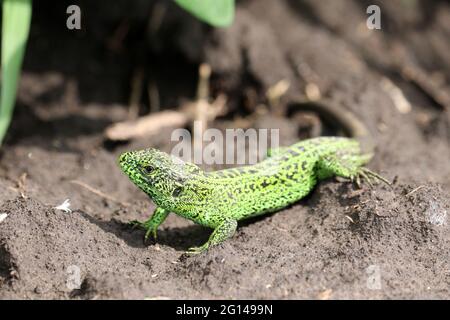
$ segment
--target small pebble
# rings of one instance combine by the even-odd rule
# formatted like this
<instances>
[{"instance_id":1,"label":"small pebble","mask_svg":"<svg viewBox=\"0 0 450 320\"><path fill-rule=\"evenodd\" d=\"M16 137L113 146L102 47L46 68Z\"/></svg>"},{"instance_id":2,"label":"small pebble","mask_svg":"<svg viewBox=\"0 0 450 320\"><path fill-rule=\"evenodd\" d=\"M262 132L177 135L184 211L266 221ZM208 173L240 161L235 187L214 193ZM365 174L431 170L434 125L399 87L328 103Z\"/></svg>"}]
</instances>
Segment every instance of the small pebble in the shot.
<instances>
[{"instance_id":1,"label":"small pebble","mask_svg":"<svg viewBox=\"0 0 450 320\"><path fill-rule=\"evenodd\" d=\"M7 218L8 214L6 213L0 213L0 224L2 222Z\"/></svg>"}]
</instances>

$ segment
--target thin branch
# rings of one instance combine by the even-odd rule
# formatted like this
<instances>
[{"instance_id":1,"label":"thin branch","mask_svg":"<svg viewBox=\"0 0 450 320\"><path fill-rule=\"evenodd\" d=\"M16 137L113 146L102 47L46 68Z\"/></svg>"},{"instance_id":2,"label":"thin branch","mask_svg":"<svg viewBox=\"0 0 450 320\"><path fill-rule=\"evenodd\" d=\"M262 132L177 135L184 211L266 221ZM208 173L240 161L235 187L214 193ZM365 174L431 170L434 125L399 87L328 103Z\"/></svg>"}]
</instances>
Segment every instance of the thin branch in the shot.
<instances>
[{"instance_id":1,"label":"thin branch","mask_svg":"<svg viewBox=\"0 0 450 320\"><path fill-rule=\"evenodd\" d=\"M99 196L103 198L119 204L125 207L130 206L130 204L126 202L123 202L107 194L103 193L103 192L92 187L83 182L76 180L72 180L71 183L76 184Z\"/></svg>"}]
</instances>

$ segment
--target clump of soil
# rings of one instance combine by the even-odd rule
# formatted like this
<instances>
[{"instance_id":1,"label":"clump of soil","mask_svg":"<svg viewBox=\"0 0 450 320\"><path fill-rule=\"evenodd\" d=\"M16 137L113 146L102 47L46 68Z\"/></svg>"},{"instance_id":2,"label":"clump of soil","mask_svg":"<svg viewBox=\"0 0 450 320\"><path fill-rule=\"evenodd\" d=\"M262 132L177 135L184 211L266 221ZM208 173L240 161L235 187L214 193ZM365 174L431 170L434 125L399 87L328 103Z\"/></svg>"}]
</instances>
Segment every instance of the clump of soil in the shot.
<instances>
[{"instance_id":1,"label":"clump of soil","mask_svg":"<svg viewBox=\"0 0 450 320\"><path fill-rule=\"evenodd\" d=\"M450 209L450 123L445 99L434 94L448 89L450 64L448 43L450 7L445 1L423 2L406 10L402 1L394 1L396 6L379 4L384 14L382 32L365 30L365 3L358 1L293 1L249 0L238 2L235 24L228 29L211 30L173 6L149 44L140 47L142 30L147 30L147 17L141 12L152 12L161 1L149 1L145 9L122 0L105 10L100 21L96 19L97 4L82 4L87 28L77 34L54 26L64 25L65 2L40 1L36 7L30 42L19 92L19 102L8 138L0 153L0 214L7 214L0 224L0 298L68 298L73 299L128 298L312 298L317 299L352 298L448 298L450 293L449 253L450 235L448 216ZM375 137L378 147L370 167L394 182L392 187L383 184L358 189L349 182L332 179L322 182L307 198L284 210L241 223L235 237L204 254L191 257L184 254L185 249L205 242L211 231L171 214L159 230L157 243L144 243L142 230L131 229L126 222L135 219L145 220L154 207L145 195L134 187L117 167L116 158L123 151L151 146L170 151L170 130L150 139L139 139L121 144L105 141L103 131L110 124L127 119L129 84L137 66L142 67L147 81L159 85L161 109L172 108L195 95L196 63L208 60L214 72L212 94L224 92L229 96L230 114L210 125L219 128L237 125L239 119L248 117L254 127L276 127L281 129L281 145L287 145L304 136L305 125L294 110L284 110L293 97L304 95L312 83L324 97L338 102L361 118ZM264 100L265 91L281 79L290 81L290 89L280 103L280 110L269 110L269 115L259 115L255 110ZM430 76L430 86L402 75L398 52L406 53L402 63ZM411 109L399 109L386 79L401 89ZM70 199L72 212L54 209L66 199ZM126 5L130 16L124 22L120 14ZM146 113L149 103L145 98L140 113ZM334 131L325 124L321 124L323 134ZM336 12L345 12L346 18L336 19ZM125 29L129 31L123 39L117 36ZM427 39L424 47L417 39ZM61 43L57 49L51 43ZM175 33L177 37L163 37Z\"/></svg>"}]
</instances>

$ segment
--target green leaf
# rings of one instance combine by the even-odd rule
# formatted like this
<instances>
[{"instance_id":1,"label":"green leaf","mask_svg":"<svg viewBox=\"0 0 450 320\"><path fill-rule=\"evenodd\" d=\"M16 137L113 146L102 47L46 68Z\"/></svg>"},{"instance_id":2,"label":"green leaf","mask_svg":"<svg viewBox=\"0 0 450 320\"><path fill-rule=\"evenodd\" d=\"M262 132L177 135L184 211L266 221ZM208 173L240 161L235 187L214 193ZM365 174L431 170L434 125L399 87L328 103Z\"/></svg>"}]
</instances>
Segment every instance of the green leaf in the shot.
<instances>
[{"instance_id":1,"label":"green leaf","mask_svg":"<svg viewBox=\"0 0 450 320\"><path fill-rule=\"evenodd\" d=\"M1 144L8 128L10 123L14 107L19 77L29 31L31 19L32 4L32 0L3 0L2 11L2 29L1 52L1 86L0 109L0 144Z\"/></svg>"},{"instance_id":2,"label":"green leaf","mask_svg":"<svg viewBox=\"0 0 450 320\"><path fill-rule=\"evenodd\" d=\"M175 0L176 3L183 8L199 19L216 27L224 27L229 26L232 22L234 18L234 6L235 0Z\"/></svg>"}]
</instances>

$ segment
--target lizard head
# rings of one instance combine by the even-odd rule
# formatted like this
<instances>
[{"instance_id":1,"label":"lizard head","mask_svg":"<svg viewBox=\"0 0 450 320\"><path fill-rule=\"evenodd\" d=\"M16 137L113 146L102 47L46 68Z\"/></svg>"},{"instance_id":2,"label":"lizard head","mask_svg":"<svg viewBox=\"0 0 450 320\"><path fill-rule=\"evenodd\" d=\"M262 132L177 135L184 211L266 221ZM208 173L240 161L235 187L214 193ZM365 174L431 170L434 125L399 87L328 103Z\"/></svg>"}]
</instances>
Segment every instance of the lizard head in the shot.
<instances>
[{"instance_id":1,"label":"lizard head","mask_svg":"<svg viewBox=\"0 0 450 320\"><path fill-rule=\"evenodd\" d=\"M178 158L156 149L151 148L143 150L126 152L120 155L118 162L122 170L134 184L147 194L154 201L156 205L169 209L178 208L183 201L187 201L188 193L186 189L186 182L201 170L198 167L190 163L185 162Z\"/></svg>"}]
</instances>

